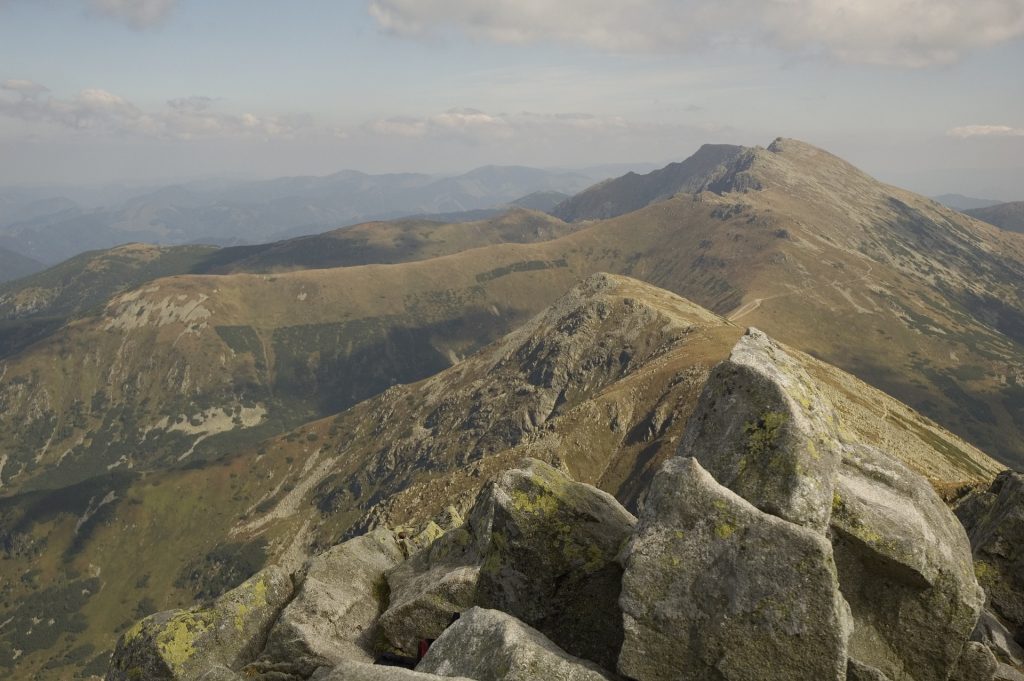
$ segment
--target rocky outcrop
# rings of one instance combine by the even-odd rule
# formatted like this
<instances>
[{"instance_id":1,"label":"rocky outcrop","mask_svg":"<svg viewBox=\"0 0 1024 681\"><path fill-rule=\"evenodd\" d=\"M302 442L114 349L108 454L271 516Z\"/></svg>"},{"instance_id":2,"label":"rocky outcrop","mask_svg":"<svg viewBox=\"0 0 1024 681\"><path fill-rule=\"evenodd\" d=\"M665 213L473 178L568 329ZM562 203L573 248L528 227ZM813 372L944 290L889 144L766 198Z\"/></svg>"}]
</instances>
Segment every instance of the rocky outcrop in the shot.
<instances>
[{"instance_id":1,"label":"rocky outcrop","mask_svg":"<svg viewBox=\"0 0 1024 681\"><path fill-rule=\"evenodd\" d=\"M308 561L303 579L295 597L284 609L270 632L261 660L288 666L290 672L307 677L319 667L336 665L345 660L373 661L372 635L377 618L387 604L388 589L385 574L405 559L393 532L380 529L337 546Z\"/></svg>"},{"instance_id":2,"label":"rocky outcrop","mask_svg":"<svg viewBox=\"0 0 1024 681\"><path fill-rule=\"evenodd\" d=\"M527 459L516 469L502 473L482 491L470 513L467 528L452 532L389 574L392 603L381 619L382 631L395 647L410 654L419 640L436 638L450 622L452 615L473 605L502 610L535 627L570 653L613 668L622 639L622 619L618 604L622 570L615 559L631 533L635 520L613 497L591 486L578 483L546 463Z\"/></svg>"},{"instance_id":3,"label":"rocky outcrop","mask_svg":"<svg viewBox=\"0 0 1024 681\"><path fill-rule=\"evenodd\" d=\"M693 456L718 481L763 511L797 524L821 531L827 526L835 477L841 455L836 415L797 360L760 331L752 328L739 340L728 359L713 370L687 428L679 453L683 456Z\"/></svg>"},{"instance_id":4,"label":"rocky outcrop","mask_svg":"<svg viewBox=\"0 0 1024 681\"><path fill-rule=\"evenodd\" d=\"M574 657L561 650L542 634L506 613L475 607L466 612L434 642L425 658L417 665L417 670L445 677L464 676L480 681L534 681L540 679L556 679L560 681L611 681L611 677L594 664Z\"/></svg>"},{"instance_id":5,"label":"rocky outcrop","mask_svg":"<svg viewBox=\"0 0 1024 681\"><path fill-rule=\"evenodd\" d=\"M206 608L157 614L128 631L118 646L108 678L298 681L465 678L475 681L610 680L618 673L635 681L987 681L1015 673L996 660L1017 661L999 613L977 620L985 597L977 583L967 534L929 485L887 450L893 441L865 442L843 423L834 395L813 380L814 360L792 352L752 329L711 374L677 454L658 471L642 502L639 522L611 496L539 460L527 459L486 482L466 516L450 508L435 522L371 531L308 561L294 581L279 570L267 570ZM1018 527L1017 478L1002 476L995 487L961 504L974 538L1011 596ZM376 665L374 660L410 665L430 647L415 671Z\"/></svg>"},{"instance_id":6,"label":"rocky outcrop","mask_svg":"<svg viewBox=\"0 0 1024 681\"><path fill-rule=\"evenodd\" d=\"M847 675L847 655L854 660L849 673L867 678L876 673L894 680L945 681L956 666L981 609L984 598L971 569L970 551L964 531L925 480L876 447L859 441L837 418L836 411L805 369L812 360L795 356L757 330L750 330L711 375L675 460L669 462L652 484L636 537L627 553L622 604L626 617L626 640L620 658L620 672L637 679L703 678L710 674L723 679L840 679ZM813 662L802 655L813 647ZM754 658L763 660L758 668L749 666ZM811 630L818 638L801 639Z\"/></svg>"},{"instance_id":7,"label":"rocky outcrop","mask_svg":"<svg viewBox=\"0 0 1024 681\"><path fill-rule=\"evenodd\" d=\"M840 594L830 546L822 534L764 513L717 482L694 458L678 457L667 462L652 484L636 536L628 550L622 597L626 633L618 668L624 675L641 681L722 679L758 681L840 681L846 677L847 641L852 625L847 605Z\"/></svg>"},{"instance_id":8,"label":"rocky outcrop","mask_svg":"<svg viewBox=\"0 0 1024 681\"><path fill-rule=\"evenodd\" d=\"M230 670L236 670L254 659L262 649L270 629L284 605L292 595L293 587L290 575L281 569L272 567L261 572L219 598L208 607L162 612L146 618L127 631L119 641L108 670L107 681L167 680L180 681L195 681L230 677Z\"/></svg>"}]
</instances>

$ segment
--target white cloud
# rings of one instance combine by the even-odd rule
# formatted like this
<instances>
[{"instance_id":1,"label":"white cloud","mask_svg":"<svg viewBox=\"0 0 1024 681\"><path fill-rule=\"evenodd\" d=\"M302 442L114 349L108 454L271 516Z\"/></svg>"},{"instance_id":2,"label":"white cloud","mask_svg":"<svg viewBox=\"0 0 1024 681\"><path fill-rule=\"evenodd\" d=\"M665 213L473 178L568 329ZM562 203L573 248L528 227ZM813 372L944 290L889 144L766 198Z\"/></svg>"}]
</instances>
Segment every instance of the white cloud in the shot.
<instances>
[{"instance_id":1,"label":"white cloud","mask_svg":"<svg viewBox=\"0 0 1024 681\"><path fill-rule=\"evenodd\" d=\"M0 115L33 123L43 123L81 133L127 135L167 139L224 138L245 136L274 137L290 137L313 125L307 117L258 116L250 113L237 115L216 111L213 107L215 100L208 97L192 97L169 100L165 109L147 112L116 94L100 89L86 89L67 99L42 96L48 89L39 84L24 80L9 80L2 83L2 89L16 93L17 97L0 97Z\"/></svg>"},{"instance_id":2,"label":"white cloud","mask_svg":"<svg viewBox=\"0 0 1024 681\"><path fill-rule=\"evenodd\" d=\"M31 80L21 79L9 79L0 83L0 89L16 92L25 97L35 97L50 90L44 86Z\"/></svg>"},{"instance_id":3,"label":"white cloud","mask_svg":"<svg viewBox=\"0 0 1024 681\"><path fill-rule=\"evenodd\" d=\"M473 108L457 108L423 118L400 117L371 121L363 128L373 134L396 137L443 138L474 142L492 141L541 132L569 131L588 132L600 132L626 127L625 121L616 117L601 117L579 113L541 114L528 112L513 114L490 114Z\"/></svg>"},{"instance_id":4,"label":"white cloud","mask_svg":"<svg viewBox=\"0 0 1024 681\"><path fill-rule=\"evenodd\" d=\"M90 0L91 7L99 13L125 23L134 28L140 29L150 27L160 23L167 18L179 0Z\"/></svg>"},{"instance_id":5,"label":"white cloud","mask_svg":"<svg viewBox=\"0 0 1024 681\"><path fill-rule=\"evenodd\" d=\"M382 28L401 35L421 35L453 28L475 39L516 44L542 41L578 45L610 52L674 52L710 44L755 42L795 51L816 50L848 62L915 67L954 62L967 52L1024 37L1024 0L619 0L613 3L602 0L489 0L485 4L476 0L371 0L368 10Z\"/></svg>"},{"instance_id":6,"label":"white cloud","mask_svg":"<svg viewBox=\"0 0 1024 681\"><path fill-rule=\"evenodd\" d=\"M1015 128L1010 126L1000 125L968 125L953 128L947 131L948 136L961 138L984 137L1024 137L1024 128Z\"/></svg>"}]
</instances>

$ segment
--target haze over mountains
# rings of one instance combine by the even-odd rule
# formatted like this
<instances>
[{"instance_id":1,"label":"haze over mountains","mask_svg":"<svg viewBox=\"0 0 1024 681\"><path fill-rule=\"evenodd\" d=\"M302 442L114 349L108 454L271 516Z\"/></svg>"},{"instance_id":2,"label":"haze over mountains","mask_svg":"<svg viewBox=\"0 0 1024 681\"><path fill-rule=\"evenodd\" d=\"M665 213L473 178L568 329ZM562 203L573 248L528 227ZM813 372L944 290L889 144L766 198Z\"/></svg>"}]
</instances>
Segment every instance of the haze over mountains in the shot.
<instances>
[{"instance_id":1,"label":"haze over mountains","mask_svg":"<svg viewBox=\"0 0 1024 681\"><path fill-rule=\"evenodd\" d=\"M781 138L764 148L708 144L689 159L645 175L631 174L590 187L551 209L571 221L520 206L480 221L444 223L416 218L375 222L262 245L234 247L130 245L83 255L0 288L0 517L6 597L0 616L18 624L0 631L0 662L17 678L63 679L69 669L103 667L117 634L143 614L219 594L270 561L296 566L306 556L375 523L419 523L455 499L468 503L487 475L512 465L523 453L557 458L576 478L597 484L631 506L676 442L709 374L749 325L760 327L795 351L863 438L895 447L905 463L943 489L984 481L1006 464L1024 463L1024 238L876 180L820 148ZM57 601L67 613L46 630L31 627Z\"/></svg>"},{"instance_id":2,"label":"haze over mountains","mask_svg":"<svg viewBox=\"0 0 1024 681\"><path fill-rule=\"evenodd\" d=\"M79 202L68 198L49 196L45 190L0 190L0 246L51 265L89 250L107 248L129 242L170 244L203 243L218 245L261 243L303 234L309 234L373 219L387 219L418 214L452 213L491 209L540 192L574 193L604 177L605 167L579 171L553 171L511 166L486 166L452 178L418 174L370 175L352 170L323 177L295 177L253 182L208 181L163 187L151 190L99 190L94 196L82 195Z\"/></svg>"}]
</instances>

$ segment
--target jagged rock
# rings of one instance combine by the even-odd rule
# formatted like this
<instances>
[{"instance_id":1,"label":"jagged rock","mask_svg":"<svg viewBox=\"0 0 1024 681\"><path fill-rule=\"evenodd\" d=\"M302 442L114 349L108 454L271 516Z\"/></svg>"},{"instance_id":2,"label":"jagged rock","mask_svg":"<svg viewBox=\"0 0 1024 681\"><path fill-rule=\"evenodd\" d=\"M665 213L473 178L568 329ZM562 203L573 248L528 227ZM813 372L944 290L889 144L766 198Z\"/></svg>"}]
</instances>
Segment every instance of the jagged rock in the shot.
<instances>
[{"instance_id":1,"label":"jagged rock","mask_svg":"<svg viewBox=\"0 0 1024 681\"><path fill-rule=\"evenodd\" d=\"M847 605L841 596L829 541L815 531L764 513L716 481L694 458L677 457L667 462L652 483L636 534L626 553L621 603L625 622L625 639L619 660L619 672L638 681L719 679L725 681L825 681L847 678L847 641L852 625Z\"/></svg>"},{"instance_id":2,"label":"jagged rock","mask_svg":"<svg viewBox=\"0 0 1024 681\"><path fill-rule=\"evenodd\" d=\"M332 666L344 659L372 661L372 636L377 618L386 605L388 588L385 573L405 559L402 550L392 532L380 529L338 545L308 561L304 578L295 597L284 609L270 633L260 663L287 663L293 673L307 676L320 666Z\"/></svg>"},{"instance_id":3,"label":"jagged rock","mask_svg":"<svg viewBox=\"0 0 1024 681\"><path fill-rule=\"evenodd\" d=\"M382 630L394 646L407 653L414 653L417 640L436 638L450 622L452 614L474 605L503 610L536 627L570 653L613 668L622 637L622 619L617 603L622 571L615 558L630 534L636 520L611 496L591 486L578 483L551 466L535 460L525 460L518 469L503 472L479 494L466 526L449 533L388 575L393 604L381 618Z\"/></svg>"},{"instance_id":4,"label":"jagged rock","mask_svg":"<svg viewBox=\"0 0 1024 681\"><path fill-rule=\"evenodd\" d=\"M964 647L958 661L953 669L952 674L948 677L949 681L991 681L997 669L998 663L992 652L983 644L976 642L969 642Z\"/></svg>"},{"instance_id":5,"label":"jagged rock","mask_svg":"<svg viewBox=\"0 0 1024 681\"><path fill-rule=\"evenodd\" d=\"M318 670L310 677L309 681L441 681L442 677L446 681L474 681L460 677L443 677L432 674L395 667L375 665L369 663L346 660L341 662L334 668L325 667Z\"/></svg>"},{"instance_id":6,"label":"jagged rock","mask_svg":"<svg viewBox=\"0 0 1024 681\"><path fill-rule=\"evenodd\" d=\"M678 454L696 458L715 479L766 513L823 532L828 524L830 504L841 451L834 409L821 395L802 366L780 346L757 329L749 329L733 349L729 359L713 370L689 423Z\"/></svg>"},{"instance_id":7,"label":"jagged rock","mask_svg":"<svg viewBox=\"0 0 1024 681\"><path fill-rule=\"evenodd\" d=\"M480 681L535 681L541 679L564 681L610 681L611 677L593 663L572 656L559 648L541 633L508 614L498 611L474 607L466 612L436 640L416 670L446 677L465 676Z\"/></svg>"},{"instance_id":8,"label":"jagged rock","mask_svg":"<svg viewBox=\"0 0 1024 681\"><path fill-rule=\"evenodd\" d=\"M862 663L853 659L849 659L847 669L846 681L891 681L886 675L874 667Z\"/></svg>"},{"instance_id":9,"label":"jagged rock","mask_svg":"<svg viewBox=\"0 0 1024 681\"><path fill-rule=\"evenodd\" d=\"M291 577L286 571L276 567L269 567L214 601L210 606L163 612L147 617L127 631L119 640L108 670L107 681L167 680L188 681L197 680L218 665L234 670L253 660L261 650L272 625L293 592Z\"/></svg>"},{"instance_id":10,"label":"jagged rock","mask_svg":"<svg viewBox=\"0 0 1024 681\"><path fill-rule=\"evenodd\" d=\"M849 644L851 657L875 667L892 678L904 678L903 673L918 681L945 681L973 629L985 598L974 577L969 546L964 530L928 483L890 456L867 445L847 445L832 503L831 536L841 589L852 610L856 626Z\"/></svg>"},{"instance_id":11,"label":"jagged rock","mask_svg":"<svg viewBox=\"0 0 1024 681\"><path fill-rule=\"evenodd\" d=\"M1012 665L1024 665L1024 649L1013 638L1012 634L992 612L984 609L971 636L971 640L980 642L989 647L1000 661Z\"/></svg>"},{"instance_id":12,"label":"jagged rock","mask_svg":"<svg viewBox=\"0 0 1024 681\"><path fill-rule=\"evenodd\" d=\"M1005 621L1020 642L1024 633L1024 475L1007 471L998 475L989 489L958 507L957 511L968 532L974 553L975 571L989 598L989 607Z\"/></svg>"}]
</instances>

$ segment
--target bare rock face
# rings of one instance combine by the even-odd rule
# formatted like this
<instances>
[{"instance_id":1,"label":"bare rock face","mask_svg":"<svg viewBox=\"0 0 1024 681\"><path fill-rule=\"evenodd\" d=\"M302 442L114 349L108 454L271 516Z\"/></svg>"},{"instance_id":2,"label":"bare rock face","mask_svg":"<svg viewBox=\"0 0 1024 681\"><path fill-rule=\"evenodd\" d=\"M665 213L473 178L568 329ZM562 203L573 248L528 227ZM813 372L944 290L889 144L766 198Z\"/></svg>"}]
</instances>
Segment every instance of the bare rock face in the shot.
<instances>
[{"instance_id":1,"label":"bare rock face","mask_svg":"<svg viewBox=\"0 0 1024 681\"><path fill-rule=\"evenodd\" d=\"M469 516L467 527L449 533L390 573L391 605L381 618L381 630L396 648L411 655L418 641L438 637L454 615L474 605L502 610L535 627L571 654L614 668L622 636L622 617L618 605L622 569L615 559L631 533L636 520L613 497L589 485L575 482L554 467L536 460L526 460L516 469L504 472L482 490Z\"/></svg>"},{"instance_id":2,"label":"bare rock face","mask_svg":"<svg viewBox=\"0 0 1024 681\"><path fill-rule=\"evenodd\" d=\"M372 636L377 618L386 605L387 587L385 573L404 560L404 555L392 532L381 529L340 544L308 561L302 583L295 597L284 609L270 633L260 661L287 665L292 673L307 676L319 667L337 664L346 659L372 662Z\"/></svg>"},{"instance_id":3,"label":"bare rock face","mask_svg":"<svg viewBox=\"0 0 1024 681\"><path fill-rule=\"evenodd\" d=\"M912 678L918 681L944 681L976 624L985 598L975 579L965 530L925 480L882 451L863 444L846 445L832 501L831 534L841 591L851 607L856 625L850 643L850 656L877 668L893 679Z\"/></svg>"},{"instance_id":4,"label":"bare rock face","mask_svg":"<svg viewBox=\"0 0 1024 681\"><path fill-rule=\"evenodd\" d=\"M625 676L643 681L720 679L730 681L840 681L846 678L848 637L852 627L848 608L840 593L830 545L822 534L763 512L717 482L693 457L678 457L667 462L652 484L635 538L628 550L621 603L625 619L625 637L618 669Z\"/></svg>"},{"instance_id":5,"label":"bare rock face","mask_svg":"<svg viewBox=\"0 0 1024 681\"><path fill-rule=\"evenodd\" d=\"M572 656L559 648L542 634L508 614L498 611L474 607L466 612L435 641L427 654L417 667L417 672L425 672L443 677L464 676L479 681L533 681L541 679L556 679L560 681L611 681L611 677L595 664Z\"/></svg>"},{"instance_id":6,"label":"bare rock face","mask_svg":"<svg viewBox=\"0 0 1024 681\"><path fill-rule=\"evenodd\" d=\"M851 658L849 661L847 669L847 681L890 681L886 675L877 669Z\"/></svg>"},{"instance_id":7,"label":"bare rock face","mask_svg":"<svg viewBox=\"0 0 1024 681\"><path fill-rule=\"evenodd\" d=\"M696 458L715 479L763 511L797 524L821 531L827 527L836 472L842 456L834 409L820 395L813 381L797 360L759 330L750 329L733 348L730 358L716 367L706 385L699 404L688 425L679 454Z\"/></svg>"},{"instance_id":8,"label":"bare rock face","mask_svg":"<svg viewBox=\"0 0 1024 681\"><path fill-rule=\"evenodd\" d=\"M264 570L219 598L208 607L158 613L144 619L126 632L119 641L108 670L107 681L167 680L180 681L197 681L214 670L220 673L238 669L254 659L261 651L271 626L294 591L290 575L280 568L272 567Z\"/></svg>"}]
</instances>

